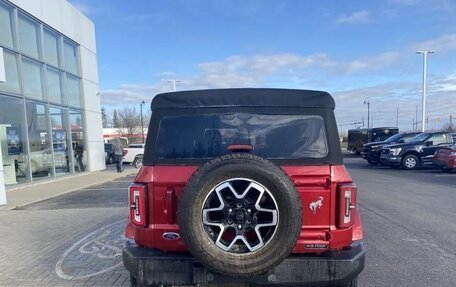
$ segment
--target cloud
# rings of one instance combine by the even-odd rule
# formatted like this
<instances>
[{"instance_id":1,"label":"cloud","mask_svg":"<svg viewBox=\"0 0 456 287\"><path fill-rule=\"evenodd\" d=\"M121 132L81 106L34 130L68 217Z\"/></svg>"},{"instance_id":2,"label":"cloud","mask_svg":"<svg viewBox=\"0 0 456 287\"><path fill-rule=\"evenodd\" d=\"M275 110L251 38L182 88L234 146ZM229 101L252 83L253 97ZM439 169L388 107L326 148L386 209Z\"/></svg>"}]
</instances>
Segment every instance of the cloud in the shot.
<instances>
[{"instance_id":1,"label":"cloud","mask_svg":"<svg viewBox=\"0 0 456 287\"><path fill-rule=\"evenodd\" d=\"M399 126L401 130L413 130L412 123L415 119L415 113L417 112L419 121L421 117L421 81L416 81L399 81L355 88L351 89L330 91L336 102L336 116L338 123L344 125L344 130L358 125L346 125L356 122L364 121L367 126L367 107L362 103L367 99L370 103L370 112L374 126L396 126L396 112L399 108ZM453 102L456 92L456 74L431 78L428 82L427 110L426 114L430 120L428 124L429 129L439 129L449 121L449 115L454 114L454 107L448 104ZM121 106L138 106L143 99L148 104L156 94L164 92L171 91L172 87L170 83L163 81L155 85L140 84L134 85L123 85L116 89L101 91L103 105L109 109ZM201 76L183 80L180 89L197 89L251 86L248 82L239 83L236 81L242 81L242 77L223 78L211 77L205 78Z\"/></svg>"},{"instance_id":2,"label":"cloud","mask_svg":"<svg viewBox=\"0 0 456 287\"><path fill-rule=\"evenodd\" d=\"M159 85L135 84L122 85L114 89L109 89L100 91L101 97L102 106L115 107L128 106L132 106L139 105L142 100L148 101L148 100L153 98L157 94L166 90Z\"/></svg>"},{"instance_id":3,"label":"cloud","mask_svg":"<svg viewBox=\"0 0 456 287\"><path fill-rule=\"evenodd\" d=\"M412 46L414 50L419 50L430 49L438 52L439 51L446 51L455 50L456 48L456 34L445 34L436 38L417 43Z\"/></svg>"},{"instance_id":4,"label":"cloud","mask_svg":"<svg viewBox=\"0 0 456 287\"><path fill-rule=\"evenodd\" d=\"M152 84L125 84L115 88L101 91L102 104L108 108L123 105L138 105L143 100L149 103L156 94L172 90L172 84L166 80L174 79L182 81L177 84L177 90L244 87L272 87L307 88L328 90L334 95L337 105L336 113L339 123L348 123L364 119L367 123L367 112L363 102L369 99L375 125L396 125L396 109L399 108L399 124L402 129L410 129L415 116L415 110L417 106L419 115L421 107L421 79L416 71L412 72L403 67L410 64L409 50L425 43L438 43L447 50L455 49L454 34L446 34L438 37L414 44L397 51L388 51L351 59L338 59L324 53L305 55L294 53L282 53L247 56L243 55L236 55L216 61L208 62L197 65L198 72L190 75L183 75L168 71L156 74L162 80ZM428 75L428 104L427 115L434 118L441 117L441 126L455 109L447 103L453 103L456 95L456 69L449 75ZM402 80L406 74L414 76L416 72L416 78L412 81Z\"/></svg>"},{"instance_id":5,"label":"cloud","mask_svg":"<svg viewBox=\"0 0 456 287\"><path fill-rule=\"evenodd\" d=\"M245 56L235 56L229 57L221 61L205 63L198 65L201 75L206 76L210 75L225 76L231 78L239 76L243 77L243 82L251 83L267 76L275 74L290 75L313 73L320 71L329 74L333 73L338 74L350 74L365 71L374 71L395 64L400 57L400 53L395 51L391 51L352 60L337 60L324 53L308 55L302 55L290 53L284 53L268 55L258 55L249 57Z\"/></svg>"},{"instance_id":6,"label":"cloud","mask_svg":"<svg viewBox=\"0 0 456 287\"><path fill-rule=\"evenodd\" d=\"M362 11L357 11L352 13L348 15L342 15L338 17L337 23L356 24L361 24L366 23L370 21L370 14L369 12L365 10L360 10Z\"/></svg>"},{"instance_id":7,"label":"cloud","mask_svg":"<svg viewBox=\"0 0 456 287\"><path fill-rule=\"evenodd\" d=\"M121 103L127 105L134 105L145 99L151 99L157 93L168 91L172 88L172 84L166 81L170 79L177 79L182 81L176 84L180 90L197 89L242 87L250 87L274 85L271 79L276 79L276 81L292 83L294 81L305 82L317 79L323 75L339 77L369 71L377 71L387 66L395 64L399 56L398 52L387 52L352 60L336 60L325 54L302 55L290 53L285 53L266 55L244 56L239 55L226 58L219 61L198 64L199 72L195 75L184 76L169 72L164 72L157 74L162 80L155 84L125 84L113 89L107 89L100 92L103 106L115 106Z\"/></svg>"},{"instance_id":8,"label":"cloud","mask_svg":"<svg viewBox=\"0 0 456 287\"><path fill-rule=\"evenodd\" d=\"M396 126L396 112L399 108L399 127L403 130L411 130L414 119L417 110L419 122L421 119L421 81L411 82L401 81L399 82L390 82L382 84L365 87L333 92L333 95L336 101L336 116L339 124L348 124L364 120L367 126L367 107L362 103L367 99L370 103L370 111L373 118L375 126ZM434 77L428 81L426 115L430 120L427 126L431 129L437 129L441 127L449 121L449 116L454 112L454 108L447 104L453 101L456 93L456 74L452 74L447 76Z\"/></svg>"},{"instance_id":9,"label":"cloud","mask_svg":"<svg viewBox=\"0 0 456 287\"><path fill-rule=\"evenodd\" d=\"M388 51L390 52L385 52L374 55L370 57L364 57L347 62L346 64L342 63L339 64L340 69L347 74L353 73L358 71L369 70L379 70L386 67L396 64L400 57L400 53L396 51Z\"/></svg>"}]
</instances>

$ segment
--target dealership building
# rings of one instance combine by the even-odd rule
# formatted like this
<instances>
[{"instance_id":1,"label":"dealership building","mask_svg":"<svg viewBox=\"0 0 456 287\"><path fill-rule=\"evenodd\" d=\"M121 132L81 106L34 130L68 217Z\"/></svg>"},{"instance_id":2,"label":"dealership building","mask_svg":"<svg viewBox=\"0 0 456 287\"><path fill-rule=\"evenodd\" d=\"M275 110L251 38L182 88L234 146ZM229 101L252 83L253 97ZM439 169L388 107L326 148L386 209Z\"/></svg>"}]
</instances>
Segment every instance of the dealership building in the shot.
<instances>
[{"instance_id":1,"label":"dealership building","mask_svg":"<svg viewBox=\"0 0 456 287\"><path fill-rule=\"evenodd\" d=\"M105 163L98 78L95 33L94 24L76 8L66 0L0 0L0 186L0 206L5 204L8 190L23 184L31 184L64 176L70 176L81 172L101 170L105 168Z\"/></svg>"}]
</instances>

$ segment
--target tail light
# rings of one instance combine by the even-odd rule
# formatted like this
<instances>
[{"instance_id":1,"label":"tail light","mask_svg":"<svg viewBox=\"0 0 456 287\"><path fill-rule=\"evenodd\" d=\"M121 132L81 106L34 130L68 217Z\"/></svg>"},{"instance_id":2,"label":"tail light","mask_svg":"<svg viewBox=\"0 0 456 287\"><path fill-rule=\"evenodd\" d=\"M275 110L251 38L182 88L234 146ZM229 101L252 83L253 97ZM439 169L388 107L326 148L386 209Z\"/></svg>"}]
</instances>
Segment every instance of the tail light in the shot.
<instances>
[{"instance_id":1,"label":"tail light","mask_svg":"<svg viewBox=\"0 0 456 287\"><path fill-rule=\"evenodd\" d=\"M129 201L130 211L129 215L131 223L138 226L146 226L147 222L147 187L142 184L133 184L129 186Z\"/></svg>"},{"instance_id":2,"label":"tail light","mask_svg":"<svg viewBox=\"0 0 456 287\"><path fill-rule=\"evenodd\" d=\"M356 205L357 187L352 183L347 184L342 184L338 185L338 210L337 227L341 229L347 228L353 225L355 221L355 211Z\"/></svg>"},{"instance_id":3,"label":"tail light","mask_svg":"<svg viewBox=\"0 0 456 287\"><path fill-rule=\"evenodd\" d=\"M128 151L129 150L122 150L122 152L123 156L127 155Z\"/></svg>"}]
</instances>

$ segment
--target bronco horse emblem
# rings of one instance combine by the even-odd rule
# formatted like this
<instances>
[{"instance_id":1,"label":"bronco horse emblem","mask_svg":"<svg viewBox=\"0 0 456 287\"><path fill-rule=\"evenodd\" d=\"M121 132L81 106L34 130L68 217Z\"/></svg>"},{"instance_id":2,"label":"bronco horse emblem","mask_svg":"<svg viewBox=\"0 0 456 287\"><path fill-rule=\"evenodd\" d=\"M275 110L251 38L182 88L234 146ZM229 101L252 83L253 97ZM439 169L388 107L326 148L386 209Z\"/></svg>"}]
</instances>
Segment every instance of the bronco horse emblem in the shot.
<instances>
[{"instance_id":1,"label":"bronco horse emblem","mask_svg":"<svg viewBox=\"0 0 456 287\"><path fill-rule=\"evenodd\" d=\"M317 209L321 208L323 199L323 197L319 196L319 200L315 201L310 203L309 206L310 209L315 215L317 211Z\"/></svg>"}]
</instances>

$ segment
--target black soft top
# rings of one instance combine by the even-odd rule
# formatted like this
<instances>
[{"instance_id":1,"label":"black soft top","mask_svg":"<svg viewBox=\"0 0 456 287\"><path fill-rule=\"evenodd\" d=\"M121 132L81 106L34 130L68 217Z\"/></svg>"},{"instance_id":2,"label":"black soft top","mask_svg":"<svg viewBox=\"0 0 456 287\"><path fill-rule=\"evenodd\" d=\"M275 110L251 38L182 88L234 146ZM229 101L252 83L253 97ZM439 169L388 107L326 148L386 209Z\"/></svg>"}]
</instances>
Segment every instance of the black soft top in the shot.
<instances>
[{"instance_id":1,"label":"black soft top","mask_svg":"<svg viewBox=\"0 0 456 287\"><path fill-rule=\"evenodd\" d=\"M266 114L319 115L324 119L326 136L328 140L328 153L326 157L322 158L282 159L273 160L278 164L299 165L310 165L343 164L342 156L334 111L335 103L331 95L323 91L286 89L258 88L238 88L234 89L220 89L185 91L157 94L151 102L152 115L149 128L143 161L144 165L175 165L202 164L209 159L159 159L155 151L161 120L166 117L200 114L205 113L226 113L241 112Z\"/></svg>"},{"instance_id":2,"label":"black soft top","mask_svg":"<svg viewBox=\"0 0 456 287\"><path fill-rule=\"evenodd\" d=\"M152 111L162 109L194 108L201 107L254 107L256 106L267 107L324 108L335 109L335 104L334 100L329 93L322 91L306 90L284 89L248 88L240 88L236 89L212 89L174 92L158 94L153 100L151 104Z\"/></svg>"}]
</instances>

